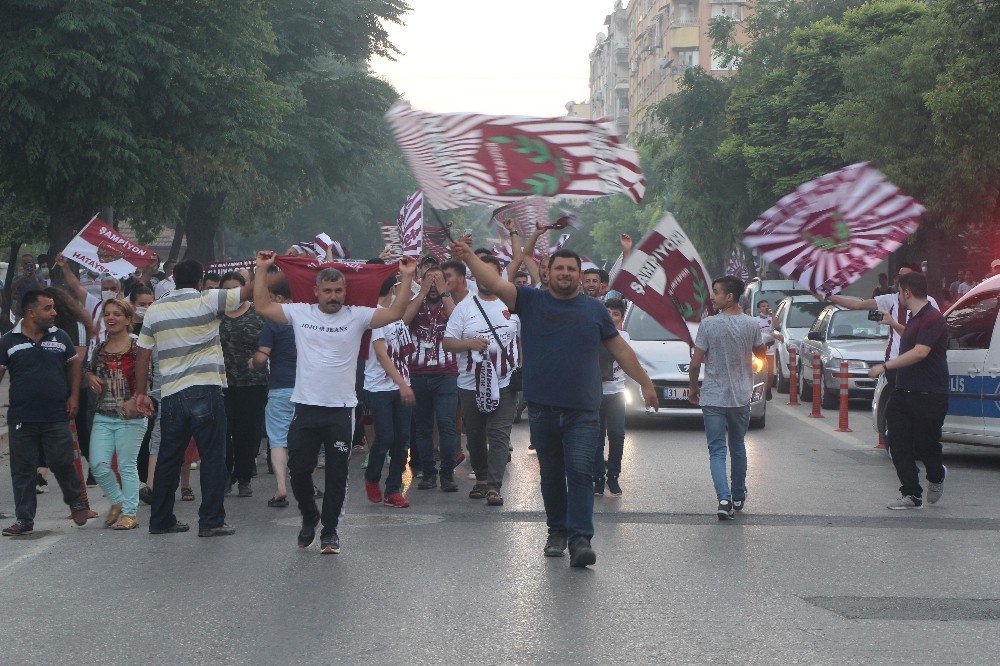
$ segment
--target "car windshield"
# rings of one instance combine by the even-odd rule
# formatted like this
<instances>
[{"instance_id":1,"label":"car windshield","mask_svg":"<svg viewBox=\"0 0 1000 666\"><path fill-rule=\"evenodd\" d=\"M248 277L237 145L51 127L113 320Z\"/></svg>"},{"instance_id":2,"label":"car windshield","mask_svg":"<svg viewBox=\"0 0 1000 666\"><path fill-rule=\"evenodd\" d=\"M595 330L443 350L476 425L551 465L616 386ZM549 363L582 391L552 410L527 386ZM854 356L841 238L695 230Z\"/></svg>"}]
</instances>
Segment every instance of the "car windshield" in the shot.
<instances>
[{"instance_id":1,"label":"car windshield","mask_svg":"<svg viewBox=\"0 0 1000 666\"><path fill-rule=\"evenodd\" d=\"M888 326L881 326L869 320L867 311L861 310L846 310L833 313L829 329L829 339L840 339L844 340L855 339L884 339L888 337Z\"/></svg>"},{"instance_id":2,"label":"car windshield","mask_svg":"<svg viewBox=\"0 0 1000 666\"><path fill-rule=\"evenodd\" d=\"M625 322L625 330L631 339L637 341L677 341L678 337L664 328L654 319L643 310L633 306Z\"/></svg>"},{"instance_id":3,"label":"car windshield","mask_svg":"<svg viewBox=\"0 0 1000 666\"><path fill-rule=\"evenodd\" d=\"M810 301L804 302L792 302L789 306L789 312L787 318L787 328L810 328L818 316L826 306L825 303Z\"/></svg>"}]
</instances>

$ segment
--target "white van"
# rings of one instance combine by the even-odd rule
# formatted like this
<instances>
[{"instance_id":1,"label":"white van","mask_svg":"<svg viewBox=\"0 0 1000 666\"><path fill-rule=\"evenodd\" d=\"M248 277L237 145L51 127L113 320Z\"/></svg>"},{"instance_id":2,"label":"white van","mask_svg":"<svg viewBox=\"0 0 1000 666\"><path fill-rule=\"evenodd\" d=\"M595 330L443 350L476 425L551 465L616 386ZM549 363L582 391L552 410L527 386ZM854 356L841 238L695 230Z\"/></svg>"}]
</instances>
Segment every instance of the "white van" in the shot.
<instances>
[{"instance_id":1,"label":"white van","mask_svg":"<svg viewBox=\"0 0 1000 666\"><path fill-rule=\"evenodd\" d=\"M994 276L976 286L945 312L950 338L947 355L950 379L949 406L942 433L942 441L1000 447L1000 328L996 325L1000 310L1000 276ZM872 403L874 427L880 432L885 433L885 408L888 396L882 396L885 380L881 378Z\"/></svg>"}]
</instances>

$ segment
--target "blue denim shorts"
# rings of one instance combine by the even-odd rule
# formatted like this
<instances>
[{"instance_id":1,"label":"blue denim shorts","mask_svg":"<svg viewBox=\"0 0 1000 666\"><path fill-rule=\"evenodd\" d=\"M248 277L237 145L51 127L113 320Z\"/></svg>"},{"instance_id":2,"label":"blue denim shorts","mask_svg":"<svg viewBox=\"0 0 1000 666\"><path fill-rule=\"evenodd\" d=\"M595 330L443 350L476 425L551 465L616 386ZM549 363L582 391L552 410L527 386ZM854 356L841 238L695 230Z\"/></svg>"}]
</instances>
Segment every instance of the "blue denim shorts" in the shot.
<instances>
[{"instance_id":1,"label":"blue denim shorts","mask_svg":"<svg viewBox=\"0 0 1000 666\"><path fill-rule=\"evenodd\" d=\"M291 400L293 388L273 389L268 391L268 398L265 410L265 425L270 448L287 448L287 436L294 412L294 406Z\"/></svg>"}]
</instances>

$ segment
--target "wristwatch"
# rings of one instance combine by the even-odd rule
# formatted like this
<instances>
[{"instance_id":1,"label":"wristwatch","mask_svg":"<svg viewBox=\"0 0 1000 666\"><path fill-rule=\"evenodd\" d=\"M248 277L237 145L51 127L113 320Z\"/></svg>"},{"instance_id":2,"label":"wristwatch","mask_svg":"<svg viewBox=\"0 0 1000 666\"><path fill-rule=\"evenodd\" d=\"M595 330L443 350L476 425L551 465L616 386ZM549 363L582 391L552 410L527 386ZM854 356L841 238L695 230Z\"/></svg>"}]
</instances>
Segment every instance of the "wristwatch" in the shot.
<instances>
[{"instance_id":1,"label":"wristwatch","mask_svg":"<svg viewBox=\"0 0 1000 666\"><path fill-rule=\"evenodd\" d=\"M511 235L519 235L519 231L515 229L514 230L510 230L509 233Z\"/></svg>"}]
</instances>

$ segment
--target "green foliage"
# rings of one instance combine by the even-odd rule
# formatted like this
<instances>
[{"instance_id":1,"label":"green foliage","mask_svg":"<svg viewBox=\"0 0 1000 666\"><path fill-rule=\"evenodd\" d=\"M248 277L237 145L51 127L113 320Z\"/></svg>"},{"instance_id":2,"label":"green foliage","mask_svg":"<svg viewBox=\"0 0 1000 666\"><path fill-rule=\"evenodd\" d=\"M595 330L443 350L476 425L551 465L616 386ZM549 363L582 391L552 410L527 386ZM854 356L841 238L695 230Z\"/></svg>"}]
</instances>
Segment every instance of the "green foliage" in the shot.
<instances>
[{"instance_id":1,"label":"green foliage","mask_svg":"<svg viewBox=\"0 0 1000 666\"><path fill-rule=\"evenodd\" d=\"M940 231L954 224L986 230L1000 219L1000 113L1000 3L996 0L868 0L757 0L742 27L732 20L714 21L710 27L716 53L738 64L737 74L720 82L700 72L688 72L678 93L662 101L656 110L665 135L642 138L651 194L660 192L711 268L719 267L744 228L759 214L801 183L855 161L869 161L928 208L920 238L931 251ZM753 41L740 48L734 37L740 26Z\"/></svg>"}]
</instances>

